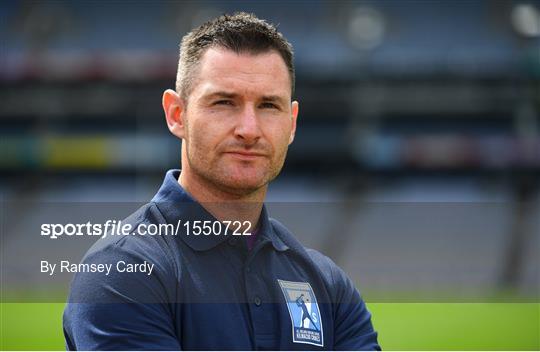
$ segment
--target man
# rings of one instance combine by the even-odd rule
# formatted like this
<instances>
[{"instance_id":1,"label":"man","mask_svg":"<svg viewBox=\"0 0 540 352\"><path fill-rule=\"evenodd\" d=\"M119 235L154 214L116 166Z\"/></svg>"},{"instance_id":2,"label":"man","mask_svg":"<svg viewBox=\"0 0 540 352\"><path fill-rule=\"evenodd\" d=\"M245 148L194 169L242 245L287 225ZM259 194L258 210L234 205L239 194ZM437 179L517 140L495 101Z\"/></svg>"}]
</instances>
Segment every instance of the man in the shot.
<instances>
[{"instance_id":1,"label":"man","mask_svg":"<svg viewBox=\"0 0 540 352\"><path fill-rule=\"evenodd\" d=\"M109 275L78 273L73 280L68 304L64 314L64 331L68 348L87 350L229 350L380 349L369 313L350 279L330 259L315 251L304 248L283 225L269 217L263 203L269 182L278 175L283 165L288 147L295 135L298 103L292 100L294 77L292 47L274 27L252 15L238 13L231 16L224 15L205 24L186 35L182 40L176 91L168 90L163 94L163 107L170 132L183 140L181 154L182 170L170 170L154 199L124 221L137 229L149 224L173 224L178 233L159 236L146 236L141 233L121 237L109 236L98 241L83 259L83 263L111 265L120 261L135 264L154 265L152 272L113 272Z\"/></svg>"}]
</instances>

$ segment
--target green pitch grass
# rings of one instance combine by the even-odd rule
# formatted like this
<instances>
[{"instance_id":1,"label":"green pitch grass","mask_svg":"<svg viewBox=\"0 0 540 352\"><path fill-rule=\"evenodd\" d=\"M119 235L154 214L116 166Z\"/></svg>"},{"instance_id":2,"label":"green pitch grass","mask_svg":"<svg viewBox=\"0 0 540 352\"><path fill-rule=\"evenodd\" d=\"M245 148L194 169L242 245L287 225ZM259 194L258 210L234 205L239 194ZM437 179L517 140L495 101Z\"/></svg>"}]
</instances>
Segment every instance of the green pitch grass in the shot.
<instances>
[{"instance_id":1,"label":"green pitch grass","mask_svg":"<svg viewBox=\"0 0 540 352\"><path fill-rule=\"evenodd\" d=\"M540 303L368 303L376 330L379 332L379 341L384 349L391 350L540 350ZM42 303L5 303L0 305L0 350L65 350L62 332L62 319L63 303L46 304Z\"/></svg>"}]
</instances>

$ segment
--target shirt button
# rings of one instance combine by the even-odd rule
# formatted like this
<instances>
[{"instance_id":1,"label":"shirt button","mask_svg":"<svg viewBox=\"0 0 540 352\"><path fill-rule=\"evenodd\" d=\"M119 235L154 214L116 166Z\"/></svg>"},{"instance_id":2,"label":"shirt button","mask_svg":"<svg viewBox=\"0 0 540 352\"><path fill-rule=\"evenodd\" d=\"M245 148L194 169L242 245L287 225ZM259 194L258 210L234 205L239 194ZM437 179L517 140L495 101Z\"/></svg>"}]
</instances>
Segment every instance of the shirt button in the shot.
<instances>
[{"instance_id":1,"label":"shirt button","mask_svg":"<svg viewBox=\"0 0 540 352\"><path fill-rule=\"evenodd\" d=\"M254 302L256 306L260 306L262 301L261 302L261 298L258 296L257 295L254 299Z\"/></svg>"}]
</instances>

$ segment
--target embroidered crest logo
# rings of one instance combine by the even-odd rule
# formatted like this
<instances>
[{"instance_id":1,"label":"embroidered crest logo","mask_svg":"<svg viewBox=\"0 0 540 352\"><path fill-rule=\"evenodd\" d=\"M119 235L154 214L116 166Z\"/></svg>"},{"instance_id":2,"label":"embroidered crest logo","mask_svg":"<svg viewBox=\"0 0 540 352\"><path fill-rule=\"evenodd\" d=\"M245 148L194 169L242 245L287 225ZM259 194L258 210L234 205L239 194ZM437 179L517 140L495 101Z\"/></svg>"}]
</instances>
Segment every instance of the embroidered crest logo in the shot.
<instances>
[{"instance_id":1,"label":"embroidered crest logo","mask_svg":"<svg viewBox=\"0 0 540 352\"><path fill-rule=\"evenodd\" d=\"M278 281L285 298L291 320L292 326L293 342L300 343L310 344L323 347L323 336L321 316L318 304L314 293L309 283L305 282L295 282L280 280Z\"/></svg>"}]
</instances>

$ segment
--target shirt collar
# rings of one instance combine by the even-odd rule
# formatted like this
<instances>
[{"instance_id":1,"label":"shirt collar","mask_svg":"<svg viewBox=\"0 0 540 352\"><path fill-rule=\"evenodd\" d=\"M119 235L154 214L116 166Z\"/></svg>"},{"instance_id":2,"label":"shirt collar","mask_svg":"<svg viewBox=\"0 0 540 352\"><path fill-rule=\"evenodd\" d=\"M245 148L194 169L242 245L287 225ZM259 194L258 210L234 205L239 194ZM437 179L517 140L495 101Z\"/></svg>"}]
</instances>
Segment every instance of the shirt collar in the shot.
<instances>
[{"instance_id":1,"label":"shirt collar","mask_svg":"<svg viewBox=\"0 0 540 352\"><path fill-rule=\"evenodd\" d=\"M186 191L181 186L178 182L178 178L181 170L173 169L167 172L163 182L159 190L150 202L155 203L167 222L177 227L180 220L180 227L187 221L192 222L195 220L208 221L219 221L214 217ZM213 248L232 236L224 233L219 235L188 235L183 231L179 231L179 235L185 243L193 249L199 251L204 251ZM263 205L260 220L260 227L259 231L260 240L270 242L277 251L284 251L289 248L282 240L275 231L272 225L265 205Z\"/></svg>"}]
</instances>

